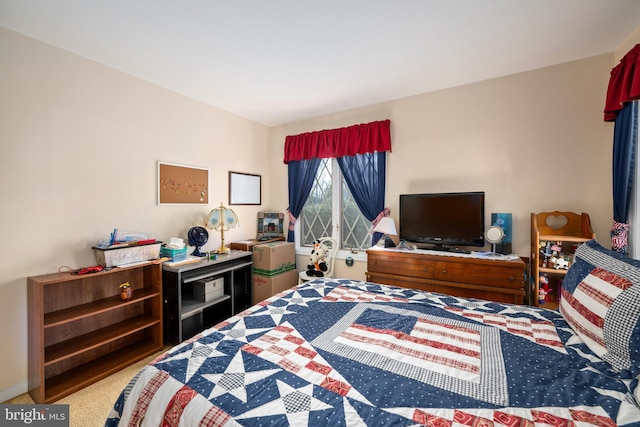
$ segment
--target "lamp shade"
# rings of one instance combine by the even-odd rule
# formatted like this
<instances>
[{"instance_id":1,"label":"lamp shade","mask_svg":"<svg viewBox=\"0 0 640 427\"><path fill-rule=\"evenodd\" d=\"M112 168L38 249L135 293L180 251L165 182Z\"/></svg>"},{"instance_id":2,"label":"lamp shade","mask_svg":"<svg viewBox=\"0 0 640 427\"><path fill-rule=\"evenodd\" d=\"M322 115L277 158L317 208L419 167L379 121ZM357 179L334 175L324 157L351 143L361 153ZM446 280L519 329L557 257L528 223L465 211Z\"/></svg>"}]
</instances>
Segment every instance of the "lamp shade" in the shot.
<instances>
[{"instance_id":1,"label":"lamp shade","mask_svg":"<svg viewBox=\"0 0 640 427\"><path fill-rule=\"evenodd\" d=\"M390 217L383 217L374 228L372 231L382 233L388 235L397 235L397 233L394 220Z\"/></svg>"},{"instance_id":2,"label":"lamp shade","mask_svg":"<svg viewBox=\"0 0 640 427\"><path fill-rule=\"evenodd\" d=\"M230 248L226 247L224 243L224 231L237 227L240 224L237 216L233 210L226 207L221 203L220 207L214 208L209 214L206 224L208 228L221 232L221 247L214 252L219 253L226 253L230 252Z\"/></svg>"},{"instance_id":3,"label":"lamp shade","mask_svg":"<svg viewBox=\"0 0 640 427\"><path fill-rule=\"evenodd\" d=\"M221 203L220 207L214 208L209 214L207 221L207 227L216 231L227 230L234 228L238 226L238 218L234 211L226 207L225 208Z\"/></svg>"}]
</instances>

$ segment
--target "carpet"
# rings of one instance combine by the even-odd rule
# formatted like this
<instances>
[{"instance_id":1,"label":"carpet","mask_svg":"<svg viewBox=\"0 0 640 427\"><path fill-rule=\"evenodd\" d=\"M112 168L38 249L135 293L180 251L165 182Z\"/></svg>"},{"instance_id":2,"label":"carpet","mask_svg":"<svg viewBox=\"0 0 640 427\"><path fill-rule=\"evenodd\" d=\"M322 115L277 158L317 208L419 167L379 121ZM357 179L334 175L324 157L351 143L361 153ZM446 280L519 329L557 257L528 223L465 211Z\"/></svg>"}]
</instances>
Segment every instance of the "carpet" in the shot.
<instances>
[{"instance_id":1,"label":"carpet","mask_svg":"<svg viewBox=\"0 0 640 427\"><path fill-rule=\"evenodd\" d=\"M114 404L120 393L134 375L147 364L159 356L163 352L159 352L83 389L53 403L56 404L69 404L69 409L70 427L96 427L103 426ZM10 404L33 404L34 402L29 394L26 393L9 400L3 403Z\"/></svg>"}]
</instances>

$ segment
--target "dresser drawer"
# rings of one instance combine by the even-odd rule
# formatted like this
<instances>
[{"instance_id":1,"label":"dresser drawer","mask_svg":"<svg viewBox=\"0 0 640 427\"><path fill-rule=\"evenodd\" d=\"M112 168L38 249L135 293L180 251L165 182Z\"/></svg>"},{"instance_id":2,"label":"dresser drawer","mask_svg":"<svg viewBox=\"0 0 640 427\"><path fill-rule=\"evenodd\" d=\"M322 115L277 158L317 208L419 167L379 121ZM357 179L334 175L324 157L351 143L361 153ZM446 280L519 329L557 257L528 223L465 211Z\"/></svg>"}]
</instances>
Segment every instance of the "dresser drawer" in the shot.
<instances>
[{"instance_id":1,"label":"dresser drawer","mask_svg":"<svg viewBox=\"0 0 640 427\"><path fill-rule=\"evenodd\" d=\"M435 261L435 278L439 280L492 286L497 287L518 288L522 288L524 283L523 268L514 268L500 267L488 264L459 263L455 262Z\"/></svg>"},{"instance_id":2,"label":"dresser drawer","mask_svg":"<svg viewBox=\"0 0 640 427\"><path fill-rule=\"evenodd\" d=\"M469 257L449 256L438 253L434 254L415 251L398 251L373 248L367 250L368 260L366 275L367 281L453 295L468 298L477 298L494 301L522 304L525 293L524 279L525 265L522 260L496 260L470 256Z\"/></svg>"},{"instance_id":3,"label":"dresser drawer","mask_svg":"<svg viewBox=\"0 0 640 427\"><path fill-rule=\"evenodd\" d=\"M382 273L421 278L434 278L435 268L435 262L431 260L422 260L411 257L383 256L368 255L368 263L367 268L370 273Z\"/></svg>"}]
</instances>

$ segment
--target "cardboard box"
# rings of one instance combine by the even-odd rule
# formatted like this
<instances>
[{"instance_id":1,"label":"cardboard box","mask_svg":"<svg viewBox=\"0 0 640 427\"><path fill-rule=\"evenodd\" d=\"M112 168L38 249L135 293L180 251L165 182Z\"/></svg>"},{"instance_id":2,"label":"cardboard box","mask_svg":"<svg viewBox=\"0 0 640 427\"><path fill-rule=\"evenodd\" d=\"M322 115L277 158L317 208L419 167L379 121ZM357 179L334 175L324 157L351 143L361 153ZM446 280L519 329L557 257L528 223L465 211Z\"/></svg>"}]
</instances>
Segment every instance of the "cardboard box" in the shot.
<instances>
[{"instance_id":1,"label":"cardboard box","mask_svg":"<svg viewBox=\"0 0 640 427\"><path fill-rule=\"evenodd\" d=\"M266 276L258 274L253 274L253 282L252 286L253 304L256 304L278 293L297 285L298 281L298 272L295 270L291 270L280 274L272 276Z\"/></svg>"},{"instance_id":2,"label":"cardboard box","mask_svg":"<svg viewBox=\"0 0 640 427\"><path fill-rule=\"evenodd\" d=\"M224 277L220 277L215 279L205 279L194 282L194 289L193 287L194 298L199 301L206 302L210 301L223 296L224 292Z\"/></svg>"},{"instance_id":3,"label":"cardboard box","mask_svg":"<svg viewBox=\"0 0 640 427\"><path fill-rule=\"evenodd\" d=\"M253 257L253 273L265 276L274 276L288 271L295 270L295 244L292 242L277 241L258 245L252 247Z\"/></svg>"},{"instance_id":4,"label":"cardboard box","mask_svg":"<svg viewBox=\"0 0 640 427\"><path fill-rule=\"evenodd\" d=\"M257 245L265 244L276 241L285 241L284 237L278 237L272 239L266 240L252 239L230 243L229 247L232 249L236 249L246 251L252 251L253 247Z\"/></svg>"},{"instance_id":5,"label":"cardboard box","mask_svg":"<svg viewBox=\"0 0 640 427\"><path fill-rule=\"evenodd\" d=\"M131 246L107 249L104 249L93 247L95 257L97 264L106 267L112 267L126 265L151 260L158 258L161 246L161 242L152 244Z\"/></svg>"}]
</instances>

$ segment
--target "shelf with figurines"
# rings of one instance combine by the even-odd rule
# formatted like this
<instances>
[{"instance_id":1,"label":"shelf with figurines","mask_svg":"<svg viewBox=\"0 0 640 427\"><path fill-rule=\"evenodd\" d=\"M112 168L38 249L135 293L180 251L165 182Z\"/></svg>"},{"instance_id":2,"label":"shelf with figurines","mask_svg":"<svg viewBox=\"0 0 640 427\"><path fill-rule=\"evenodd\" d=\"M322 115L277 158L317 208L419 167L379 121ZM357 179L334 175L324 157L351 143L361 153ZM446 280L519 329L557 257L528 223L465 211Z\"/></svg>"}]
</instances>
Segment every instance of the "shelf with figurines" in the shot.
<instances>
[{"instance_id":1,"label":"shelf with figurines","mask_svg":"<svg viewBox=\"0 0 640 427\"><path fill-rule=\"evenodd\" d=\"M570 241L571 242L555 241L539 241L540 250L539 263L539 269L540 273L565 274L573 262L574 254L579 244L578 242Z\"/></svg>"},{"instance_id":2,"label":"shelf with figurines","mask_svg":"<svg viewBox=\"0 0 640 427\"><path fill-rule=\"evenodd\" d=\"M579 245L595 237L588 214L584 213L553 211L553 212L531 213L531 272L532 286L529 300L529 304L557 310L561 293L562 281L573 262L575 251Z\"/></svg>"},{"instance_id":3,"label":"shelf with figurines","mask_svg":"<svg viewBox=\"0 0 640 427\"><path fill-rule=\"evenodd\" d=\"M559 241L539 241L538 290L538 294L537 299L538 305L548 308L557 309L561 294L562 282L569 268L573 262L575 251L580 243L572 241L567 242Z\"/></svg>"}]
</instances>

